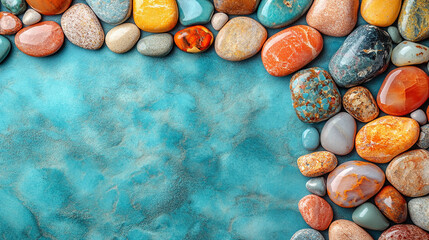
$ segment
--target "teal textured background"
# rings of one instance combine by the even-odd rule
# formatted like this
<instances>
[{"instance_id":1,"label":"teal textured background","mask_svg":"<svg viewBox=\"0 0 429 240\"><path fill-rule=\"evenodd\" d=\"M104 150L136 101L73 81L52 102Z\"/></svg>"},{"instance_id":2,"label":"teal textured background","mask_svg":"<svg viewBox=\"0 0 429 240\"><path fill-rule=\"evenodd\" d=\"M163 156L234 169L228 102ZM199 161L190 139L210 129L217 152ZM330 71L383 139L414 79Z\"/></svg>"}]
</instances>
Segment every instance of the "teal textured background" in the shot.
<instances>
[{"instance_id":1,"label":"teal textured background","mask_svg":"<svg viewBox=\"0 0 429 240\"><path fill-rule=\"evenodd\" d=\"M217 57L213 47L203 54L187 54L175 48L166 58L151 58L140 55L135 48L123 55L112 53L105 45L98 51L83 50L67 41L58 53L46 58L29 57L13 47L9 56L0 66L0 200L0 239L157 239L290 239L294 232L307 226L300 215L297 206L299 199L308 194L304 184L308 179L300 174L295 159L308 152L301 146L301 133L309 126L299 121L293 110L289 90L290 76L278 78L270 76L264 69L259 54L243 62L229 62ZM306 67L318 66L327 70L329 61L344 39L324 36L324 48L320 56ZM342 209L329 201L334 209L335 218L351 219L352 209ZM366 84L375 95L387 72ZM340 162L361 159L354 153L340 158ZM59 21L59 16L47 17L42 19ZM103 23L105 33L113 27ZM305 16L295 24L305 24ZM268 30L270 36L280 30ZM322 123L314 126L320 130ZM360 18L359 25L366 24ZM142 37L150 35L142 31ZM173 32L184 27L178 26ZM371 232L375 237L380 233Z\"/></svg>"}]
</instances>

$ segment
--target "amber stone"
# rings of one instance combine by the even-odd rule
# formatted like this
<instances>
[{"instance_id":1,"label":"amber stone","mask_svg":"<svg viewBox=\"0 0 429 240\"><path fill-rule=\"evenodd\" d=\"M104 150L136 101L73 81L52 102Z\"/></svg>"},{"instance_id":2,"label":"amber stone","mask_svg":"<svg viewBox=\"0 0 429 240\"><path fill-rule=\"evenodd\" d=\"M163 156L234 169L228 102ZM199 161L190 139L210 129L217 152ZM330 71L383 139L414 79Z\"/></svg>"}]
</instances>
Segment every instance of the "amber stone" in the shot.
<instances>
[{"instance_id":1,"label":"amber stone","mask_svg":"<svg viewBox=\"0 0 429 240\"><path fill-rule=\"evenodd\" d=\"M214 39L213 35L210 30L209 30L203 26L197 25L199 26L195 26L189 27L177 32L174 37L174 41L178 48L183 51L191 53L195 53L202 52L208 49L212 44Z\"/></svg>"},{"instance_id":2,"label":"amber stone","mask_svg":"<svg viewBox=\"0 0 429 240\"><path fill-rule=\"evenodd\" d=\"M70 5L72 1L73 0L26 0L29 5L35 10L40 13L44 15L55 15L63 13Z\"/></svg>"},{"instance_id":3,"label":"amber stone","mask_svg":"<svg viewBox=\"0 0 429 240\"><path fill-rule=\"evenodd\" d=\"M8 12L0 12L0 35L9 35L14 34L19 31L22 27L22 23L20 19L13 14L12 14Z\"/></svg>"},{"instance_id":4,"label":"amber stone","mask_svg":"<svg viewBox=\"0 0 429 240\"><path fill-rule=\"evenodd\" d=\"M298 158L297 163L300 171L304 176L311 177L317 177L325 174L331 171L336 167L338 162L336 157L333 153L326 151L319 151L321 152L316 152L305 155Z\"/></svg>"},{"instance_id":5,"label":"amber stone","mask_svg":"<svg viewBox=\"0 0 429 240\"><path fill-rule=\"evenodd\" d=\"M331 207L327 201L320 197L316 195L307 195L299 201L298 206L299 210L305 221L308 225L314 229L322 231L328 228L333 218L333 211Z\"/></svg>"},{"instance_id":6,"label":"amber stone","mask_svg":"<svg viewBox=\"0 0 429 240\"><path fill-rule=\"evenodd\" d=\"M377 100L378 105L383 112L392 115L400 116L408 114L420 107L429 97L429 77L422 69L412 66L407 66L394 69L387 75L378 93Z\"/></svg>"},{"instance_id":7,"label":"amber stone","mask_svg":"<svg viewBox=\"0 0 429 240\"><path fill-rule=\"evenodd\" d=\"M214 0L214 5L216 9L218 12L222 12L233 15L247 15L253 13L256 9L258 5L260 0Z\"/></svg>"},{"instance_id":8,"label":"amber stone","mask_svg":"<svg viewBox=\"0 0 429 240\"><path fill-rule=\"evenodd\" d=\"M352 88L347 91L343 97L343 105L345 110L357 120L363 122L368 122L374 120L379 114L379 109L376 102L373 97L370 91L366 88L361 86L357 86Z\"/></svg>"},{"instance_id":9,"label":"amber stone","mask_svg":"<svg viewBox=\"0 0 429 240\"><path fill-rule=\"evenodd\" d=\"M422 229L414 225L410 224L399 224L391 227L383 232L378 240L424 240L429 239L429 233L426 232Z\"/></svg>"},{"instance_id":10,"label":"amber stone","mask_svg":"<svg viewBox=\"0 0 429 240\"><path fill-rule=\"evenodd\" d=\"M378 193L374 199L375 204L384 215L391 220L396 223L401 223L407 220L407 203L403 196L392 186L386 186Z\"/></svg>"}]
</instances>

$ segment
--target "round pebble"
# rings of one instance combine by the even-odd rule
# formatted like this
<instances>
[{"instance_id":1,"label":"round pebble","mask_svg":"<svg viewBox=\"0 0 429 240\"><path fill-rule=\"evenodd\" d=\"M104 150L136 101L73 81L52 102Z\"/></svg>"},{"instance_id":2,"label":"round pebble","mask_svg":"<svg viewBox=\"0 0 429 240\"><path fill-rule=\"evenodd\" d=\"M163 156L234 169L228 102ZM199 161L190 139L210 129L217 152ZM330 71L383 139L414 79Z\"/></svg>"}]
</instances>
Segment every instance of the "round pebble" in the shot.
<instances>
[{"instance_id":1,"label":"round pebble","mask_svg":"<svg viewBox=\"0 0 429 240\"><path fill-rule=\"evenodd\" d=\"M107 1L91 0L85 0L100 20L109 24L113 25L117 25L127 20L130 16L132 11L132 7L133 1L131 0L111 0Z\"/></svg>"},{"instance_id":2,"label":"round pebble","mask_svg":"<svg viewBox=\"0 0 429 240\"><path fill-rule=\"evenodd\" d=\"M420 228L414 225L410 224L399 224L391 227L382 233L379 239L377 240L418 240L429 239L429 233L426 232Z\"/></svg>"},{"instance_id":3,"label":"round pebble","mask_svg":"<svg viewBox=\"0 0 429 240\"><path fill-rule=\"evenodd\" d=\"M14 34L19 31L22 27L22 23L20 19L14 15L8 12L0 12L0 35L10 35Z\"/></svg>"},{"instance_id":4,"label":"round pebble","mask_svg":"<svg viewBox=\"0 0 429 240\"><path fill-rule=\"evenodd\" d=\"M341 112L336 115L327 121L324 126L321 133L321 144L324 149L338 155L347 155L353 150L354 146L354 141L357 127L356 122L353 117L349 114L345 112Z\"/></svg>"},{"instance_id":5,"label":"round pebble","mask_svg":"<svg viewBox=\"0 0 429 240\"><path fill-rule=\"evenodd\" d=\"M212 26L215 30L219 31L227 22L229 18L227 14L223 13L215 13L212 18L211 21Z\"/></svg>"},{"instance_id":6,"label":"round pebble","mask_svg":"<svg viewBox=\"0 0 429 240\"><path fill-rule=\"evenodd\" d=\"M379 210L388 218L396 223L401 223L406 221L408 215L407 204L406 200L404 198L394 187L390 186L386 186L375 196L374 201Z\"/></svg>"},{"instance_id":7,"label":"round pebble","mask_svg":"<svg viewBox=\"0 0 429 240\"><path fill-rule=\"evenodd\" d=\"M352 215L352 217L353 221L362 227L373 230L376 230L381 231L386 229L390 226L388 221L378 209L374 204L368 202L361 205L355 209Z\"/></svg>"},{"instance_id":8,"label":"round pebble","mask_svg":"<svg viewBox=\"0 0 429 240\"><path fill-rule=\"evenodd\" d=\"M309 226L316 230L320 230L321 231L326 230L329 226L333 218L333 211L331 207L327 201L320 197L315 195L307 195L299 201L298 206L299 210L305 221Z\"/></svg>"},{"instance_id":9,"label":"round pebble","mask_svg":"<svg viewBox=\"0 0 429 240\"><path fill-rule=\"evenodd\" d=\"M320 143L320 137L319 133L317 129L313 127L308 127L302 134L302 143L305 149L311 151L317 149Z\"/></svg>"},{"instance_id":10,"label":"round pebble","mask_svg":"<svg viewBox=\"0 0 429 240\"><path fill-rule=\"evenodd\" d=\"M345 110L352 116L359 121L364 122L368 122L374 120L379 114L379 109L376 102L371 93L367 88L361 86L357 86L349 89L343 96L343 105Z\"/></svg>"},{"instance_id":11,"label":"round pebble","mask_svg":"<svg viewBox=\"0 0 429 240\"><path fill-rule=\"evenodd\" d=\"M326 190L327 192L326 185L326 181L324 177L319 177L315 178L312 178L306 182L306 187L308 191L314 194L322 197L322 196L326 195Z\"/></svg>"},{"instance_id":12,"label":"round pebble","mask_svg":"<svg viewBox=\"0 0 429 240\"><path fill-rule=\"evenodd\" d=\"M140 31L138 27L134 24L130 23L124 23L113 28L107 33L106 38L106 44L109 49L113 52L118 53L124 53L129 51L137 42L140 36Z\"/></svg>"},{"instance_id":13,"label":"round pebble","mask_svg":"<svg viewBox=\"0 0 429 240\"><path fill-rule=\"evenodd\" d=\"M309 228L307 229L302 229L298 231L292 236L290 240L325 240L322 234L314 229Z\"/></svg>"},{"instance_id":14,"label":"round pebble","mask_svg":"<svg viewBox=\"0 0 429 240\"><path fill-rule=\"evenodd\" d=\"M398 27L393 26L389 26L387 30L391 38L394 43L399 44L403 40L397 28Z\"/></svg>"},{"instance_id":15,"label":"round pebble","mask_svg":"<svg viewBox=\"0 0 429 240\"><path fill-rule=\"evenodd\" d=\"M427 117L425 112L421 109L418 109L416 110L410 114L411 118L415 120L421 125L425 125L427 122Z\"/></svg>"},{"instance_id":16,"label":"round pebble","mask_svg":"<svg viewBox=\"0 0 429 240\"><path fill-rule=\"evenodd\" d=\"M362 0L361 7L361 14L364 20L370 24L381 27L387 27L394 23L398 16L401 9L402 0L388 0L388 2L385 0ZM387 6L388 3L388 8Z\"/></svg>"},{"instance_id":17,"label":"round pebble","mask_svg":"<svg viewBox=\"0 0 429 240\"><path fill-rule=\"evenodd\" d=\"M332 223L329 228L329 240L373 240L373 238L363 229L353 222L351 221L341 219L333 222Z\"/></svg>"},{"instance_id":18,"label":"round pebble","mask_svg":"<svg viewBox=\"0 0 429 240\"><path fill-rule=\"evenodd\" d=\"M161 57L165 56L169 54L173 47L173 38L171 34L167 33L164 33L160 34L156 34L150 35L141 39L138 43L137 45L137 49L142 55L154 57Z\"/></svg>"},{"instance_id":19,"label":"round pebble","mask_svg":"<svg viewBox=\"0 0 429 240\"><path fill-rule=\"evenodd\" d=\"M419 227L427 231L429 231L429 196L424 197L416 198L415 198L409 201L408 203L408 207L410 216L413 223Z\"/></svg>"},{"instance_id":20,"label":"round pebble","mask_svg":"<svg viewBox=\"0 0 429 240\"><path fill-rule=\"evenodd\" d=\"M7 57L9 53L11 48L11 44L9 40L5 37L0 35L0 63Z\"/></svg>"},{"instance_id":21,"label":"round pebble","mask_svg":"<svg viewBox=\"0 0 429 240\"><path fill-rule=\"evenodd\" d=\"M321 152L316 152L305 155L298 158L297 163L300 171L304 176L309 177L317 177L325 174L332 171L336 167L338 162L336 156L330 152L326 151L319 151Z\"/></svg>"},{"instance_id":22,"label":"round pebble","mask_svg":"<svg viewBox=\"0 0 429 240\"><path fill-rule=\"evenodd\" d=\"M421 44L415 43L408 41L403 41L396 46L393 50L391 55L391 59L392 63L398 67L411 65L415 65L425 63L429 61L429 48Z\"/></svg>"},{"instance_id":23,"label":"round pebble","mask_svg":"<svg viewBox=\"0 0 429 240\"><path fill-rule=\"evenodd\" d=\"M192 53L197 53L205 51L212 45L214 37L211 31L205 27L200 25L192 26L179 31L174 35L174 41L177 47L181 50L185 52Z\"/></svg>"},{"instance_id":24,"label":"round pebble","mask_svg":"<svg viewBox=\"0 0 429 240\"><path fill-rule=\"evenodd\" d=\"M23 24L29 26L27 25L32 25L36 23L40 22L41 18L42 18L41 14L36 11L32 9L28 9L24 14L22 20Z\"/></svg>"},{"instance_id":25,"label":"round pebble","mask_svg":"<svg viewBox=\"0 0 429 240\"><path fill-rule=\"evenodd\" d=\"M420 134L419 139L417 143L417 146L423 149L425 149L429 148L429 124L427 124L425 125L420 127Z\"/></svg>"}]
</instances>

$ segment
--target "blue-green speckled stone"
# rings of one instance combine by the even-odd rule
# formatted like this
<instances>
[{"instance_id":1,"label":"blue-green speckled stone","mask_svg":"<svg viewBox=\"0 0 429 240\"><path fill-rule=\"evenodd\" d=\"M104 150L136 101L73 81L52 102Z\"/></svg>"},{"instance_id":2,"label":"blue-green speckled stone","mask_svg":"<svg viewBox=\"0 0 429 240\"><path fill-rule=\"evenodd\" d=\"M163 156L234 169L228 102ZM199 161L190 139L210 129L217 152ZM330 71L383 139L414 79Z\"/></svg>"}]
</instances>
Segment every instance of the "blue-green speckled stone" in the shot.
<instances>
[{"instance_id":1,"label":"blue-green speckled stone","mask_svg":"<svg viewBox=\"0 0 429 240\"><path fill-rule=\"evenodd\" d=\"M212 3L207 0L177 0L179 11L179 20L182 25L187 26L199 24L205 24L210 21L214 11L214 7Z\"/></svg>"},{"instance_id":2,"label":"blue-green speckled stone","mask_svg":"<svg viewBox=\"0 0 429 240\"><path fill-rule=\"evenodd\" d=\"M290 84L290 88L293 104L296 114L301 121L308 123L320 122L328 119L340 111L341 107L341 96L337 87L327 71L317 67L298 71L292 78Z\"/></svg>"},{"instance_id":3,"label":"blue-green speckled stone","mask_svg":"<svg viewBox=\"0 0 429 240\"><path fill-rule=\"evenodd\" d=\"M1 0L1 2L3 5L5 7L12 13L15 15L18 15L25 12L26 8L27 8L25 0Z\"/></svg>"},{"instance_id":4,"label":"blue-green speckled stone","mask_svg":"<svg viewBox=\"0 0 429 240\"><path fill-rule=\"evenodd\" d=\"M423 40L429 37L429 0L405 0L402 5L402 8L399 16L398 23L398 29L403 38L410 41L415 41L415 42Z\"/></svg>"},{"instance_id":5,"label":"blue-green speckled stone","mask_svg":"<svg viewBox=\"0 0 429 240\"><path fill-rule=\"evenodd\" d=\"M115 25L119 24L125 21L130 17L132 10L132 0L85 0L100 20L110 24Z\"/></svg>"},{"instance_id":6,"label":"blue-green speckled stone","mask_svg":"<svg viewBox=\"0 0 429 240\"><path fill-rule=\"evenodd\" d=\"M330 61L329 66L329 71L338 86L347 88L359 85L372 79L386 70L390 61L390 57L393 45L392 40L386 31L372 25L363 25L354 30L346 39L340 49L335 54Z\"/></svg>"},{"instance_id":7,"label":"blue-green speckled stone","mask_svg":"<svg viewBox=\"0 0 429 240\"><path fill-rule=\"evenodd\" d=\"M260 23L267 27L272 28L279 28L284 27L292 23L298 19L309 9L311 5L313 0L287 0L289 1L281 0L262 0L258 8L257 16Z\"/></svg>"},{"instance_id":8,"label":"blue-green speckled stone","mask_svg":"<svg viewBox=\"0 0 429 240\"><path fill-rule=\"evenodd\" d=\"M9 53L11 48L11 44L9 40L5 37L0 35L0 63L6 58Z\"/></svg>"},{"instance_id":9,"label":"blue-green speckled stone","mask_svg":"<svg viewBox=\"0 0 429 240\"><path fill-rule=\"evenodd\" d=\"M302 134L302 144L304 148L310 151L317 149L320 143L320 135L317 129L313 127L308 127Z\"/></svg>"}]
</instances>

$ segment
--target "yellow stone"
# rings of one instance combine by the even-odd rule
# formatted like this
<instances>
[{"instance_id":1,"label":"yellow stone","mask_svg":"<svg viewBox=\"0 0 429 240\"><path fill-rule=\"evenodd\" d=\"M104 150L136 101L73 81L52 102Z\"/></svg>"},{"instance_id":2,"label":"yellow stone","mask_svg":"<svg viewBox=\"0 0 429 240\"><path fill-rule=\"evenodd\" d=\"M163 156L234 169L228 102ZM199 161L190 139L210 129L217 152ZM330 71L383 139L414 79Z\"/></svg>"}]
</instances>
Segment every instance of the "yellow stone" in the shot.
<instances>
[{"instance_id":1,"label":"yellow stone","mask_svg":"<svg viewBox=\"0 0 429 240\"><path fill-rule=\"evenodd\" d=\"M141 30L149 32L156 33L167 32L171 30L176 26L178 19L178 9L177 5L176 0L133 0L133 15L135 23Z\"/></svg>"},{"instance_id":2,"label":"yellow stone","mask_svg":"<svg viewBox=\"0 0 429 240\"><path fill-rule=\"evenodd\" d=\"M361 9L361 14L365 21L373 25L381 27L386 27L392 25L398 17L401 7L401 0L362 0Z\"/></svg>"}]
</instances>

